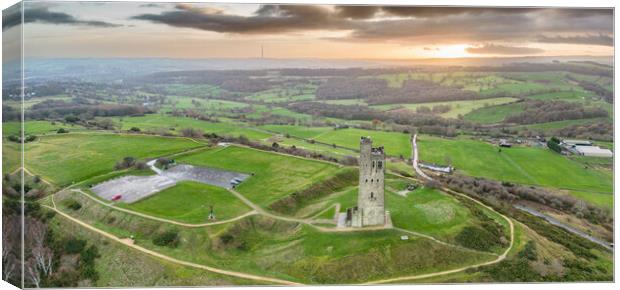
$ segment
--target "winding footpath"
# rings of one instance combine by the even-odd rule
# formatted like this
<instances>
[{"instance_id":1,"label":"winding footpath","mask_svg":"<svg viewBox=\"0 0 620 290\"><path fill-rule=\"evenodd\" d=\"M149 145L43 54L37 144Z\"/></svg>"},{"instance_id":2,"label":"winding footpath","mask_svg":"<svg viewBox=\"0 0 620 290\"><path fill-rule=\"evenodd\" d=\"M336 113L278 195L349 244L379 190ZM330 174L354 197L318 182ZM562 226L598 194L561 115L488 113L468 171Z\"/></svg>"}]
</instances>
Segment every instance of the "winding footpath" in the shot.
<instances>
[{"instance_id":1,"label":"winding footpath","mask_svg":"<svg viewBox=\"0 0 620 290\"><path fill-rule=\"evenodd\" d=\"M277 215L263 209L232 188L228 191L249 206L252 210L240 216L231 219L201 224L190 224L153 216L115 206L111 203L107 203L79 189L69 189L78 184L73 184L50 196L52 205L42 205L54 211L63 217L87 229L119 243L151 256L181 265L206 270L214 273L269 283L275 285L283 285L296 286L304 284L291 281L246 273L227 270L177 259L134 244L132 240L121 238L75 218L57 208L54 199L54 195L67 190L81 194L102 205L113 209L152 220L188 227L202 227L233 222L254 215L261 215L280 220L299 223L308 225L322 232L363 231L385 230L385 227L375 227L348 229L322 227L315 225L316 221L312 219L302 219ZM496 213L506 220L510 228L510 245L501 255L487 252L481 252L489 255L497 255L497 259L455 269L431 273L398 277L367 282L363 284L381 284L435 277L459 272L483 266L495 264L504 260L514 244L514 224L510 219L481 202L461 193L456 192L447 188L441 188L443 191L466 198L487 209ZM443 245L455 247L469 251L480 252L445 242L428 235L395 227L392 229L437 242ZM417 134L412 139L413 166L418 175L427 180L433 179L420 170L418 163ZM193 150L199 150L204 148L196 148Z\"/></svg>"}]
</instances>

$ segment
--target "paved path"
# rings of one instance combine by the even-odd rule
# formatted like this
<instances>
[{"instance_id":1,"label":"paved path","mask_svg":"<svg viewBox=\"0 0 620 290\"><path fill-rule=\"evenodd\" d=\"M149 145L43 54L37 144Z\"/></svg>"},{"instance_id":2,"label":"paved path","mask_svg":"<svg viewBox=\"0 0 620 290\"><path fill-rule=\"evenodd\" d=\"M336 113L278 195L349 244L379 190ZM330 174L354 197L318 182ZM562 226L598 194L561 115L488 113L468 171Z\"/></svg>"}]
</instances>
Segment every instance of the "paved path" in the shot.
<instances>
[{"instance_id":1,"label":"paved path","mask_svg":"<svg viewBox=\"0 0 620 290\"><path fill-rule=\"evenodd\" d=\"M433 180L421 170L418 165L419 160L417 144L417 134L414 134L413 138L411 139L412 145L413 167L416 173L421 177L427 180Z\"/></svg>"}]
</instances>

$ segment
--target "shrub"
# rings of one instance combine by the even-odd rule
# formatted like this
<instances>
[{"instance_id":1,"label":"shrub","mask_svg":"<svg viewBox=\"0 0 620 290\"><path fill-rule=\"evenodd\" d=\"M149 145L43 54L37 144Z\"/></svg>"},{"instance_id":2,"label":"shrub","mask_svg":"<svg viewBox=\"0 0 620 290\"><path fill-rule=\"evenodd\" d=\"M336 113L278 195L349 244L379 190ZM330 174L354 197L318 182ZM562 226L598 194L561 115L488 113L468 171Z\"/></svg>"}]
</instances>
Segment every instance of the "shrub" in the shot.
<instances>
[{"instance_id":1,"label":"shrub","mask_svg":"<svg viewBox=\"0 0 620 290\"><path fill-rule=\"evenodd\" d=\"M177 248L179 241L179 236L177 231L173 230L168 230L168 231L161 233L157 234L153 239L153 244L157 245L158 246L165 246L173 248Z\"/></svg>"},{"instance_id":2,"label":"shrub","mask_svg":"<svg viewBox=\"0 0 620 290\"><path fill-rule=\"evenodd\" d=\"M128 131L135 132L140 132L141 130L141 129L137 127L133 127Z\"/></svg>"},{"instance_id":3,"label":"shrub","mask_svg":"<svg viewBox=\"0 0 620 290\"><path fill-rule=\"evenodd\" d=\"M69 254L75 254L79 253L84 249L86 245L86 241L74 238L70 238L64 242L64 251Z\"/></svg>"},{"instance_id":4,"label":"shrub","mask_svg":"<svg viewBox=\"0 0 620 290\"><path fill-rule=\"evenodd\" d=\"M57 131L58 134L69 133L69 131L63 128L59 128Z\"/></svg>"},{"instance_id":5,"label":"shrub","mask_svg":"<svg viewBox=\"0 0 620 290\"><path fill-rule=\"evenodd\" d=\"M70 209L74 210L75 211L81 209L82 205L77 201L73 199L68 199L64 201L64 205Z\"/></svg>"}]
</instances>

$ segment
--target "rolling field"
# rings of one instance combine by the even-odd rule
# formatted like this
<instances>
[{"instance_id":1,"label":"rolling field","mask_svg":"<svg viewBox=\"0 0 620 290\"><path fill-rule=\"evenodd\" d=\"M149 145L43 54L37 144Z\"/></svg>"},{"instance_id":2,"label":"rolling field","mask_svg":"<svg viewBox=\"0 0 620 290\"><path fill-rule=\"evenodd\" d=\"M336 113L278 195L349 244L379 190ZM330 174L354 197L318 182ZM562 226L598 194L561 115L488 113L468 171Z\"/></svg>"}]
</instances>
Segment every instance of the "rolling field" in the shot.
<instances>
[{"instance_id":1,"label":"rolling field","mask_svg":"<svg viewBox=\"0 0 620 290\"><path fill-rule=\"evenodd\" d=\"M225 189L218 187L196 182L187 181L181 182L176 185L146 198L131 204L119 203L118 206L151 215L188 223L206 223L208 220L211 205L212 206L217 220L223 220L233 218L249 211L250 208Z\"/></svg>"},{"instance_id":2,"label":"rolling field","mask_svg":"<svg viewBox=\"0 0 620 290\"><path fill-rule=\"evenodd\" d=\"M387 155L394 156L402 155L408 158L411 154L410 136L408 134L393 132L367 130L353 128L332 130L314 137L314 140L329 144L336 144L345 147L355 149L359 149L360 136L370 136L373 141L373 146L384 146Z\"/></svg>"},{"instance_id":3,"label":"rolling field","mask_svg":"<svg viewBox=\"0 0 620 290\"><path fill-rule=\"evenodd\" d=\"M507 117L511 115L519 113L523 111L523 104L519 103L513 103L511 104L507 104L495 106L481 108L464 115L464 119L468 121L480 123L485 124L498 123L503 121Z\"/></svg>"},{"instance_id":4,"label":"rolling field","mask_svg":"<svg viewBox=\"0 0 620 290\"><path fill-rule=\"evenodd\" d=\"M463 101L435 102L429 103L407 104L381 105L372 107L383 110L390 110L403 107L415 112L418 107L427 107L432 109L433 106L444 105L450 106L450 110L446 113L438 114L442 117L447 118L456 118L460 116L463 116L477 109L486 107L506 104L515 102L519 99L506 97L504 98L494 98L477 100Z\"/></svg>"},{"instance_id":5,"label":"rolling field","mask_svg":"<svg viewBox=\"0 0 620 290\"><path fill-rule=\"evenodd\" d=\"M62 186L114 170L113 168L116 162L127 156L131 156L138 159L158 157L200 146L200 144L186 139L136 135L86 134L65 134L40 137L37 141L26 144L25 158L26 162L25 166L35 174L40 175L54 183Z\"/></svg>"},{"instance_id":6,"label":"rolling field","mask_svg":"<svg viewBox=\"0 0 620 290\"><path fill-rule=\"evenodd\" d=\"M595 169L586 169L579 163L571 160L549 150L538 148L515 147L498 151L498 147L484 142L464 139L453 140L424 136L419 139L420 153L420 160L445 164L448 158L456 169L468 175L484 177L504 181L510 181L519 183L574 190L611 193L613 183L610 175Z\"/></svg>"},{"instance_id":7,"label":"rolling field","mask_svg":"<svg viewBox=\"0 0 620 290\"><path fill-rule=\"evenodd\" d=\"M292 192L302 189L335 174L338 170L337 165L317 161L309 160L242 147L234 146L213 149L194 154L188 155L178 158L178 162L246 173L253 175L235 189L252 201L264 207Z\"/></svg>"},{"instance_id":8,"label":"rolling field","mask_svg":"<svg viewBox=\"0 0 620 290\"><path fill-rule=\"evenodd\" d=\"M66 129L70 131L80 130L84 130L85 128L79 125L71 124L65 124L58 122L53 123L49 121L27 121L24 125L26 135L56 134L56 131L61 128ZM3 136L15 135L19 135L21 129L20 122L3 122L2 127L3 132Z\"/></svg>"},{"instance_id":9,"label":"rolling field","mask_svg":"<svg viewBox=\"0 0 620 290\"><path fill-rule=\"evenodd\" d=\"M223 135L238 136L243 135L251 139L262 139L267 138L271 135L259 131L243 127L239 124L223 122L210 122L188 118L176 117L154 114L137 117L113 118L114 122L120 125L121 130L128 130L133 127L137 127L144 131L155 131L162 130L168 132L179 134L182 129L187 128L201 129L204 133L215 133L219 135Z\"/></svg>"},{"instance_id":10,"label":"rolling field","mask_svg":"<svg viewBox=\"0 0 620 290\"><path fill-rule=\"evenodd\" d=\"M277 132L283 134L288 134L292 136L307 139L313 139L319 135L335 130L330 127L307 127L287 125L264 125L259 128L271 131Z\"/></svg>"}]
</instances>

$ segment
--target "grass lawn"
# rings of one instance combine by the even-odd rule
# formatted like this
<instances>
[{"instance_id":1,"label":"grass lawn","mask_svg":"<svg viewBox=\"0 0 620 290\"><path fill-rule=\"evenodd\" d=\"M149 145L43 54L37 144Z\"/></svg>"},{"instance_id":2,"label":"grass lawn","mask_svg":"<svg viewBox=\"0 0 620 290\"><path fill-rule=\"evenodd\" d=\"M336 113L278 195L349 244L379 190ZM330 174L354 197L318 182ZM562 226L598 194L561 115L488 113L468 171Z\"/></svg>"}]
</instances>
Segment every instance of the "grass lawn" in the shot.
<instances>
[{"instance_id":1,"label":"grass lawn","mask_svg":"<svg viewBox=\"0 0 620 290\"><path fill-rule=\"evenodd\" d=\"M394 156L402 155L406 157L411 155L410 135L402 133L381 131L367 130L353 128L333 130L324 133L315 137L314 140L330 144L336 144L341 146L355 149L359 149L360 136L369 136L372 138L374 147L384 146L387 155Z\"/></svg>"},{"instance_id":2,"label":"grass lawn","mask_svg":"<svg viewBox=\"0 0 620 290\"><path fill-rule=\"evenodd\" d=\"M448 237L452 237L460 232L463 227L470 224L470 218L469 210L453 198L433 189L422 187L408 193L406 197L399 195L395 192L390 192L386 191L385 195L386 199L386 209L389 210L394 226L430 235L438 238L444 240Z\"/></svg>"},{"instance_id":3,"label":"grass lawn","mask_svg":"<svg viewBox=\"0 0 620 290\"><path fill-rule=\"evenodd\" d=\"M137 117L114 118L115 123L120 124L121 130L128 130L133 127L137 127L144 131L149 130L154 131L161 130L179 134L182 129L187 128L193 128L200 129L206 133L215 133L219 135L227 135L236 136L243 135L251 139L261 139L268 138L270 135L266 133L244 127L240 124L234 124L226 122L209 122L195 119L156 114Z\"/></svg>"},{"instance_id":4,"label":"grass lawn","mask_svg":"<svg viewBox=\"0 0 620 290\"><path fill-rule=\"evenodd\" d=\"M130 156L139 159L159 157L199 146L201 144L182 138L169 138L152 136L100 134L67 134L46 136L40 137L37 141L26 144L25 161L26 168L58 185L62 186L108 172L113 170L115 163L125 157Z\"/></svg>"},{"instance_id":5,"label":"grass lawn","mask_svg":"<svg viewBox=\"0 0 620 290\"><path fill-rule=\"evenodd\" d=\"M540 148L515 147L498 151L498 147L485 142L462 139L447 139L423 136L419 139L420 155L420 160L445 164L448 158L457 170L468 175L484 177L504 181L558 188L598 192L612 192L612 176L596 169L587 169L581 164L549 150Z\"/></svg>"},{"instance_id":6,"label":"grass lawn","mask_svg":"<svg viewBox=\"0 0 620 290\"><path fill-rule=\"evenodd\" d=\"M264 125L259 128L271 131L277 132L283 134L289 134L289 135L301 138L310 139L314 138L319 135L334 130L333 128L329 127L311 127L288 125Z\"/></svg>"},{"instance_id":7,"label":"grass lawn","mask_svg":"<svg viewBox=\"0 0 620 290\"><path fill-rule=\"evenodd\" d=\"M21 161L21 155L19 150L20 146L19 144L15 142L9 141L5 138L2 142L2 169L3 173L10 173L20 167Z\"/></svg>"},{"instance_id":8,"label":"grass lawn","mask_svg":"<svg viewBox=\"0 0 620 290\"><path fill-rule=\"evenodd\" d=\"M65 124L58 122L53 123L49 121L27 121L24 125L26 135L56 134L56 131L61 128L67 129L71 132L77 129L83 130L85 128L79 125L71 124ZM3 122L2 127L3 132L3 136L15 135L19 135L21 129L20 122Z\"/></svg>"},{"instance_id":9,"label":"grass lawn","mask_svg":"<svg viewBox=\"0 0 620 290\"><path fill-rule=\"evenodd\" d=\"M410 104L396 104L373 106L375 108L386 110L403 107L415 112L418 107L427 107L432 109L434 106L443 105L451 106L448 112L439 115L445 118L456 118L460 116L463 116L470 112L480 108L511 103L515 102L519 99L514 98L505 97L501 98L495 98L475 100L461 101L437 102Z\"/></svg>"},{"instance_id":10,"label":"grass lawn","mask_svg":"<svg viewBox=\"0 0 620 290\"><path fill-rule=\"evenodd\" d=\"M129 204L120 203L119 206L154 216L175 220L188 223L205 223L209 221L208 218L210 210L210 206L212 206L217 220L223 220L233 218L249 211L250 208L225 189L214 186L196 182L186 181L188 182L181 182L176 185L137 202Z\"/></svg>"},{"instance_id":11,"label":"grass lawn","mask_svg":"<svg viewBox=\"0 0 620 290\"><path fill-rule=\"evenodd\" d=\"M571 126L576 125L583 125L598 122L603 122L608 121L608 118L590 118L592 119L587 119L567 120L542 123L526 125L515 126L513 127L519 129L526 128L531 130L550 131L560 129Z\"/></svg>"},{"instance_id":12,"label":"grass lawn","mask_svg":"<svg viewBox=\"0 0 620 290\"><path fill-rule=\"evenodd\" d=\"M476 122L486 124L493 123L497 123L501 122L508 116L519 113L523 111L523 103L510 103L512 104L507 104L495 106L485 107L475 110L465 115L464 114L464 119L468 121Z\"/></svg>"},{"instance_id":13,"label":"grass lawn","mask_svg":"<svg viewBox=\"0 0 620 290\"><path fill-rule=\"evenodd\" d=\"M254 202L264 207L289 194L307 187L316 182L320 181L333 175L340 169L335 165L318 161L309 160L237 146L231 146L224 148L218 148L176 158L178 162L211 167L246 173L254 175L237 187L238 191Z\"/></svg>"}]
</instances>

